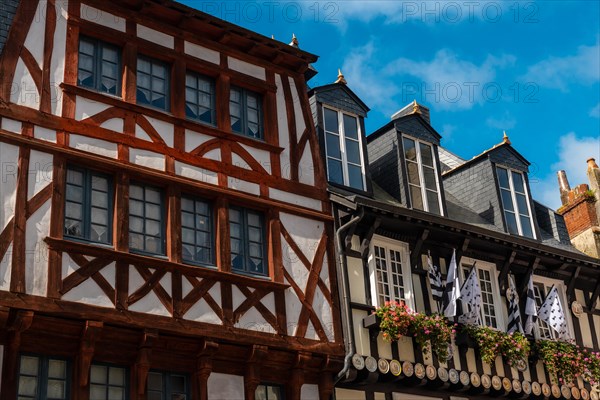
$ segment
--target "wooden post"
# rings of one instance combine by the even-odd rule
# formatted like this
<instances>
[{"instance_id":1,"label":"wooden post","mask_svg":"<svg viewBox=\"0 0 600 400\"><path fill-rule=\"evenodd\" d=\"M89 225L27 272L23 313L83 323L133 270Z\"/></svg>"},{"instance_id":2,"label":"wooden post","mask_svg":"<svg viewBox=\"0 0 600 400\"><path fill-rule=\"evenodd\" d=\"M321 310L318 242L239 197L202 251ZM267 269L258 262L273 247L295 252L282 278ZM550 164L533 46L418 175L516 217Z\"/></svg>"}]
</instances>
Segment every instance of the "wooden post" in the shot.
<instances>
[{"instance_id":1,"label":"wooden post","mask_svg":"<svg viewBox=\"0 0 600 400\"><path fill-rule=\"evenodd\" d=\"M134 368L136 396L143 399L146 392L146 384L148 375L151 365L152 348L158 337L158 331L151 329L145 329L138 351L138 356Z\"/></svg>"},{"instance_id":2,"label":"wooden post","mask_svg":"<svg viewBox=\"0 0 600 400\"><path fill-rule=\"evenodd\" d=\"M198 394L196 398L192 397L192 400L208 400L208 379L212 371L212 356L217 352L219 345L215 342L203 340L201 344L201 348L197 356L197 364L194 385L193 392Z\"/></svg>"},{"instance_id":3,"label":"wooden post","mask_svg":"<svg viewBox=\"0 0 600 400\"><path fill-rule=\"evenodd\" d=\"M95 350L95 346L102 332L103 326L103 322L97 321L86 321L86 323L81 336L79 350L76 359L76 368L74 372L75 376L75 385L73 385L73 400L84 400L89 397L88 388L90 368Z\"/></svg>"},{"instance_id":4,"label":"wooden post","mask_svg":"<svg viewBox=\"0 0 600 400\"><path fill-rule=\"evenodd\" d=\"M244 379L245 400L255 400L255 394L257 386L260 384L261 380L260 374L261 362L268 354L269 350L267 346L253 345L246 365L246 373Z\"/></svg>"},{"instance_id":5,"label":"wooden post","mask_svg":"<svg viewBox=\"0 0 600 400\"><path fill-rule=\"evenodd\" d=\"M4 360L2 374L2 391L0 397L1 400L14 400L17 396L18 381L17 381L19 361L19 353L21 341L21 334L25 331L30 328L34 315L33 311L17 310L10 311L7 323L7 342L4 351Z\"/></svg>"}]
</instances>

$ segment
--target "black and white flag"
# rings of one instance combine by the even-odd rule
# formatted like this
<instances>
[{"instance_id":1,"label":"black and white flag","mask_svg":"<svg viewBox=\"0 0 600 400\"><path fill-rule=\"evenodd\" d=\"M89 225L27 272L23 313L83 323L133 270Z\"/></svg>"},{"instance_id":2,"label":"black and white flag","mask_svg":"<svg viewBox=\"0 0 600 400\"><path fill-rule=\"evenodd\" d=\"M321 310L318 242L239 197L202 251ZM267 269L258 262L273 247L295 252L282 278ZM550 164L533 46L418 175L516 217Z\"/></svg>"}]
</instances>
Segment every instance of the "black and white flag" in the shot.
<instances>
[{"instance_id":1,"label":"black and white flag","mask_svg":"<svg viewBox=\"0 0 600 400\"><path fill-rule=\"evenodd\" d=\"M523 328L522 324L520 311L519 306L519 299L513 280L511 276L509 276L509 290L507 294L508 306L508 320L507 333L519 332L523 333Z\"/></svg>"},{"instance_id":2,"label":"black and white flag","mask_svg":"<svg viewBox=\"0 0 600 400\"><path fill-rule=\"evenodd\" d=\"M538 315L537 309L534 292L532 276L530 276L528 284L527 293L526 305L525 310L525 315L527 315L527 318L525 326L525 334L531 335L534 327L537 321Z\"/></svg>"},{"instance_id":3,"label":"black and white flag","mask_svg":"<svg viewBox=\"0 0 600 400\"><path fill-rule=\"evenodd\" d=\"M428 274L431 291L432 297L434 301L438 302L438 305L442 300L443 294L443 290L441 273L438 267L432 263L431 257L428 257Z\"/></svg>"},{"instance_id":4,"label":"black and white flag","mask_svg":"<svg viewBox=\"0 0 600 400\"><path fill-rule=\"evenodd\" d=\"M558 338L568 340L569 338L566 319L560 301L557 288L553 286L539 310L538 315L539 319L544 321L553 329L558 333Z\"/></svg>"},{"instance_id":5,"label":"black and white flag","mask_svg":"<svg viewBox=\"0 0 600 400\"><path fill-rule=\"evenodd\" d=\"M448 318L452 318L456 316L456 304L457 300L461 297L460 288L460 284L458 279L456 259L454 250L452 257L448 270L443 296L443 304L444 316Z\"/></svg>"},{"instance_id":6,"label":"black and white flag","mask_svg":"<svg viewBox=\"0 0 600 400\"><path fill-rule=\"evenodd\" d=\"M482 305L482 295L476 268L473 266L469 275L460 291L463 304L468 305L468 311L459 317L459 322L464 324L475 325L480 325L480 313Z\"/></svg>"}]
</instances>

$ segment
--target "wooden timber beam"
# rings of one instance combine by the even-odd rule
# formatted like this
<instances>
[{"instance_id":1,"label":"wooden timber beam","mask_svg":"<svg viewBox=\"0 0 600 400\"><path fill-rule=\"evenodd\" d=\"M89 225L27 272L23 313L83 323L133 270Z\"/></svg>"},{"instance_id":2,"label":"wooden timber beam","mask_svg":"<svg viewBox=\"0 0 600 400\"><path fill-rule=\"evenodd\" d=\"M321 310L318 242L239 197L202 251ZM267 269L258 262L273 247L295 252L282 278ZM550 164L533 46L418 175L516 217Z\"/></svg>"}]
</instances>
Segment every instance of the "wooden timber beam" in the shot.
<instances>
[{"instance_id":1,"label":"wooden timber beam","mask_svg":"<svg viewBox=\"0 0 600 400\"><path fill-rule=\"evenodd\" d=\"M212 356L218 351L219 347L218 343L203 339L200 346L200 350L197 355L195 378L194 382L195 388L193 388L198 394L198 400L208 400L208 379L212 371Z\"/></svg>"},{"instance_id":2,"label":"wooden timber beam","mask_svg":"<svg viewBox=\"0 0 600 400\"><path fill-rule=\"evenodd\" d=\"M30 311L13 309L9 311L9 315L5 329L8 334L7 343L4 350L4 357L1 386L2 386L1 400L12 400L17 398L19 355L21 341L21 334L25 331L30 328L33 320L34 312Z\"/></svg>"},{"instance_id":3,"label":"wooden timber beam","mask_svg":"<svg viewBox=\"0 0 600 400\"><path fill-rule=\"evenodd\" d=\"M577 266L575 270L568 283L567 290L566 295L567 293L567 300L570 304L573 300L575 300L574 296L575 284L577 280L582 268L581 266Z\"/></svg>"},{"instance_id":4,"label":"wooden timber beam","mask_svg":"<svg viewBox=\"0 0 600 400\"><path fill-rule=\"evenodd\" d=\"M539 257L535 257L530 260L528 267L528 271L524 280L522 281L520 286L518 290L519 295L521 299L526 299L527 287L530 278L538 267L540 262L540 258Z\"/></svg>"},{"instance_id":5,"label":"wooden timber beam","mask_svg":"<svg viewBox=\"0 0 600 400\"><path fill-rule=\"evenodd\" d=\"M422 248L425 241L429 235L430 231L428 229L424 229L421 234L417 241L413 250L410 257L410 265L412 270L416 270L418 261L419 260ZM468 239L465 240L468 246ZM463 244L464 247L464 241Z\"/></svg>"},{"instance_id":6,"label":"wooden timber beam","mask_svg":"<svg viewBox=\"0 0 600 400\"><path fill-rule=\"evenodd\" d=\"M508 274L510 270L510 266L514 261L517 253L514 249L506 259L501 269L500 276L499 274L498 281L499 285L501 293L502 293L506 292L507 284L507 280Z\"/></svg>"},{"instance_id":7,"label":"wooden timber beam","mask_svg":"<svg viewBox=\"0 0 600 400\"><path fill-rule=\"evenodd\" d=\"M152 349L158 338L158 331L154 329L146 329L141 339L138 351L137 359L135 364L136 384L137 394L140 396L144 396L146 389L147 376L151 366Z\"/></svg>"},{"instance_id":8,"label":"wooden timber beam","mask_svg":"<svg viewBox=\"0 0 600 400\"><path fill-rule=\"evenodd\" d=\"M587 303L587 307L589 311L589 312L593 312L595 310L596 302L600 294L600 280L596 285L596 286L592 295Z\"/></svg>"},{"instance_id":9,"label":"wooden timber beam","mask_svg":"<svg viewBox=\"0 0 600 400\"><path fill-rule=\"evenodd\" d=\"M296 358L291 373L291 377L289 385L286 386L287 391L286 398L293 399L301 399L301 388L304 382L304 370L309 363L312 359L312 353L301 351L296 354Z\"/></svg>"},{"instance_id":10,"label":"wooden timber beam","mask_svg":"<svg viewBox=\"0 0 600 400\"><path fill-rule=\"evenodd\" d=\"M376 230L381 224L381 217L377 216L375 220L371 225L366 233L362 238L361 243L359 250L362 259L366 259L369 252L370 244L373 236Z\"/></svg>"},{"instance_id":11,"label":"wooden timber beam","mask_svg":"<svg viewBox=\"0 0 600 400\"><path fill-rule=\"evenodd\" d=\"M79 353L77 359L77 374L79 375L78 380L79 387L85 388L88 384L89 378L89 371L95 350L95 346L103 330L103 322L97 321L86 321L86 323L81 336L79 349Z\"/></svg>"},{"instance_id":12,"label":"wooden timber beam","mask_svg":"<svg viewBox=\"0 0 600 400\"><path fill-rule=\"evenodd\" d=\"M268 356L269 350L267 346L253 345L249 353L249 356L246 365L246 373L244 378L245 400L255 400L255 394L257 386L260 384L261 380L260 372L261 366L261 362Z\"/></svg>"}]
</instances>

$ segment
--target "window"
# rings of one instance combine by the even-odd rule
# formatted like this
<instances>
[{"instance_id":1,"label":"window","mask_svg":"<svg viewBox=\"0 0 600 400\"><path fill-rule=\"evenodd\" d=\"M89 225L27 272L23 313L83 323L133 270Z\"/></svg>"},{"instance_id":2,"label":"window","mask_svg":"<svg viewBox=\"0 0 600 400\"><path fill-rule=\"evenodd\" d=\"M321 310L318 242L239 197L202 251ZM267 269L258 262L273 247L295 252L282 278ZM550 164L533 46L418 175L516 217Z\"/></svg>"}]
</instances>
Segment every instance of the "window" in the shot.
<instances>
[{"instance_id":1,"label":"window","mask_svg":"<svg viewBox=\"0 0 600 400\"><path fill-rule=\"evenodd\" d=\"M210 204L204 201L183 196L181 200L182 224L182 243L183 259L188 262L212 265L214 265L213 248L213 233L212 214Z\"/></svg>"},{"instance_id":2,"label":"window","mask_svg":"<svg viewBox=\"0 0 600 400\"><path fill-rule=\"evenodd\" d=\"M255 392L255 400L282 400L284 399L282 387L278 386L266 385L258 385Z\"/></svg>"},{"instance_id":3,"label":"window","mask_svg":"<svg viewBox=\"0 0 600 400\"><path fill-rule=\"evenodd\" d=\"M523 175L522 173L500 167L496 167L506 223L509 233L522 235L531 238L535 238L531 216L528 197Z\"/></svg>"},{"instance_id":4,"label":"window","mask_svg":"<svg viewBox=\"0 0 600 400\"><path fill-rule=\"evenodd\" d=\"M153 254L164 254L164 219L163 194L159 189L139 184L131 184L129 196L129 243L130 249Z\"/></svg>"},{"instance_id":5,"label":"window","mask_svg":"<svg viewBox=\"0 0 600 400\"><path fill-rule=\"evenodd\" d=\"M92 364L90 371L90 400L123 400L127 398L126 372L126 368L106 365Z\"/></svg>"},{"instance_id":6,"label":"window","mask_svg":"<svg viewBox=\"0 0 600 400\"><path fill-rule=\"evenodd\" d=\"M502 319L501 312L499 292L497 285L497 279L495 266L496 265L464 257L462 259L462 277L461 286L468 277L472 268L476 268L477 275L481 290L481 309L480 320L483 325L494 328L504 328L504 324ZM469 306L466 302L462 302L463 310L466 311Z\"/></svg>"},{"instance_id":7,"label":"window","mask_svg":"<svg viewBox=\"0 0 600 400\"><path fill-rule=\"evenodd\" d=\"M404 301L409 307L413 307L413 300L411 278L412 280L409 260L408 245L404 243L399 242L383 237L377 237L372 240L371 251L369 258L370 277L374 306L383 306L386 301Z\"/></svg>"},{"instance_id":8,"label":"window","mask_svg":"<svg viewBox=\"0 0 600 400\"><path fill-rule=\"evenodd\" d=\"M68 237L106 244L111 244L112 220L112 183L110 177L96 172L70 166L67 169L66 182L65 205L64 235Z\"/></svg>"},{"instance_id":9,"label":"window","mask_svg":"<svg viewBox=\"0 0 600 400\"><path fill-rule=\"evenodd\" d=\"M406 137L403 137L403 142L411 203L413 208L422 210L436 214L442 215L442 210L440 193L435 158L432 146L423 142Z\"/></svg>"},{"instance_id":10,"label":"window","mask_svg":"<svg viewBox=\"0 0 600 400\"><path fill-rule=\"evenodd\" d=\"M536 338L543 339L555 339L556 333L553 329L548 326L546 322L538 318L536 322L535 333ZM547 293L545 288L542 283L534 283L533 287L534 291L534 296L537 308L541 307L545 299Z\"/></svg>"},{"instance_id":11,"label":"window","mask_svg":"<svg viewBox=\"0 0 600 400\"><path fill-rule=\"evenodd\" d=\"M327 161L328 181L362 190L365 188L360 130L357 117L325 107L323 108L324 118L325 142Z\"/></svg>"},{"instance_id":12,"label":"window","mask_svg":"<svg viewBox=\"0 0 600 400\"><path fill-rule=\"evenodd\" d=\"M189 71L186 75L186 117L205 123L215 125L215 92L214 83L212 79L203 76Z\"/></svg>"},{"instance_id":13,"label":"window","mask_svg":"<svg viewBox=\"0 0 600 400\"><path fill-rule=\"evenodd\" d=\"M18 400L33 399L49 399L56 400L69 398L68 371L68 361L44 357L21 355L20 360L18 379Z\"/></svg>"},{"instance_id":14,"label":"window","mask_svg":"<svg viewBox=\"0 0 600 400\"><path fill-rule=\"evenodd\" d=\"M243 135L258 139L263 139L262 124L262 97L257 93L238 87L232 87L230 94L230 108L231 128L233 132Z\"/></svg>"},{"instance_id":15,"label":"window","mask_svg":"<svg viewBox=\"0 0 600 400\"><path fill-rule=\"evenodd\" d=\"M237 272L264 275L268 273L265 263L265 235L263 217L260 213L247 209L231 207L229 210L230 234L231 255L232 269Z\"/></svg>"},{"instance_id":16,"label":"window","mask_svg":"<svg viewBox=\"0 0 600 400\"><path fill-rule=\"evenodd\" d=\"M143 56L138 56L137 65L137 103L152 106L162 110L170 111L169 82L169 75L170 69L168 64L158 60Z\"/></svg>"},{"instance_id":17,"label":"window","mask_svg":"<svg viewBox=\"0 0 600 400\"><path fill-rule=\"evenodd\" d=\"M147 384L147 400L186 400L188 391L187 386L187 379L184 375L151 371L148 373Z\"/></svg>"},{"instance_id":18,"label":"window","mask_svg":"<svg viewBox=\"0 0 600 400\"><path fill-rule=\"evenodd\" d=\"M110 44L94 39L86 37L81 37L79 42L78 71L78 85L112 95L119 96L121 92L120 75L121 75L120 54L119 48Z\"/></svg>"},{"instance_id":19,"label":"window","mask_svg":"<svg viewBox=\"0 0 600 400\"><path fill-rule=\"evenodd\" d=\"M566 300L566 291L563 283L560 281L534 275L533 280L534 297L536 302L536 307L540 308L553 286L556 286L558 290L559 298L567 322L568 330L570 337L573 337L572 325L569 310L565 305L569 303ZM538 317L534 329L534 335L536 339L558 339L558 333L545 322ZM527 318L525 315L525 322Z\"/></svg>"}]
</instances>

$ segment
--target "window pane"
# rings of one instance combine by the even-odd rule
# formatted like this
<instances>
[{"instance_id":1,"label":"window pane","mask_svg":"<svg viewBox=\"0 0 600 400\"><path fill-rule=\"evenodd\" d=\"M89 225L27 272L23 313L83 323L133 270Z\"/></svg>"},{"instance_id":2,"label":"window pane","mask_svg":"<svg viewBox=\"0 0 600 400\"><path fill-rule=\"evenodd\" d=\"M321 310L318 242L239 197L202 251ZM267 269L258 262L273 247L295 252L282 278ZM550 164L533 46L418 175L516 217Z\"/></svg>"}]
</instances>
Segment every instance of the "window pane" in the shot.
<instances>
[{"instance_id":1,"label":"window pane","mask_svg":"<svg viewBox=\"0 0 600 400\"><path fill-rule=\"evenodd\" d=\"M439 204L439 197L437 192L435 192L427 190L428 210L431 213L441 215Z\"/></svg>"},{"instance_id":2,"label":"window pane","mask_svg":"<svg viewBox=\"0 0 600 400\"><path fill-rule=\"evenodd\" d=\"M501 189L502 204L503 204L504 209L510 211L514 211L514 208L512 200L511 193L509 190Z\"/></svg>"},{"instance_id":3,"label":"window pane","mask_svg":"<svg viewBox=\"0 0 600 400\"><path fill-rule=\"evenodd\" d=\"M420 186L419 170L418 165L417 163L411 162L407 162L407 174L409 183L414 184L412 185Z\"/></svg>"},{"instance_id":4,"label":"window pane","mask_svg":"<svg viewBox=\"0 0 600 400\"><path fill-rule=\"evenodd\" d=\"M415 142L412 140L407 138L403 138L404 151L406 160L416 161L417 159L416 153Z\"/></svg>"},{"instance_id":5,"label":"window pane","mask_svg":"<svg viewBox=\"0 0 600 400\"><path fill-rule=\"evenodd\" d=\"M19 381L18 394L24 396L30 396L32 397L36 395L37 389L38 380L36 377L20 376Z\"/></svg>"},{"instance_id":6,"label":"window pane","mask_svg":"<svg viewBox=\"0 0 600 400\"><path fill-rule=\"evenodd\" d=\"M416 209L424 210L422 195L421 190L419 187L411 186L409 186L411 195L412 207Z\"/></svg>"},{"instance_id":7,"label":"window pane","mask_svg":"<svg viewBox=\"0 0 600 400\"><path fill-rule=\"evenodd\" d=\"M521 193L525 193L524 186L523 178L521 174L513 171L511 171L513 182L514 190L517 192Z\"/></svg>"},{"instance_id":8,"label":"window pane","mask_svg":"<svg viewBox=\"0 0 600 400\"><path fill-rule=\"evenodd\" d=\"M531 225L531 221L529 217L521 215L520 218L521 226L523 234L523 236L529 237L533 238L534 237Z\"/></svg>"},{"instance_id":9,"label":"window pane","mask_svg":"<svg viewBox=\"0 0 600 400\"><path fill-rule=\"evenodd\" d=\"M364 189L363 184L363 176L361 167L353 165L348 165L349 181L349 186L359 189L363 190Z\"/></svg>"},{"instance_id":10,"label":"window pane","mask_svg":"<svg viewBox=\"0 0 600 400\"><path fill-rule=\"evenodd\" d=\"M346 139L346 146L347 160L348 162L360 165L362 164L360 154L360 149L359 142L350 139Z\"/></svg>"},{"instance_id":11,"label":"window pane","mask_svg":"<svg viewBox=\"0 0 600 400\"><path fill-rule=\"evenodd\" d=\"M38 373L39 359L38 357L22 356L21 355L20 364L20 374L37 375Z\"/></svg>"},{"instance_id":12,"label":"window pane","mask_svg":"<svg viewBox=\"0 0 600 400\"><path fill-rule=\"evenodd\" d=\"M49 360L48 373L48 377L51 378L58 378L65 379L66 377L66 361L58 360Z\"/></svg>"},{"instance_id":13,"label":"window pane","mask_svg":"<svg viewBox=\"0 0 600 400\"><path fill-rule=\"evenodd\" d=\"M422 164L433 168L434 165L431 146L427 145L423 143L419 142L420 149L420 153Z\"/></svg>"},{"instance_id":14,"label":"window pane","mask_svg":"<svg viewBox=\"0 0 600 400\"><path fill-rule=\"evenodd\" d=\"M335 133L339 133L338 115L336 111L331 110L327 108L324 108L324 118L325 130L331 132Z\"/></svg>"},{"instance_id":15,"label":"window pane","mask_svg":"<svg viewBox=\"0 0 600 400\"><path fill-rule=\"evenodd\" d=\"M518 212L523 215L527 216L529 215L529 211L526 198L525 195L521 194L516 194L517 204L518 208Z\"/></svg>"},{"instance_id":16,"label":"window pane","mask_svg":"<svg viewBox=\"0 0 600 400\"><path fill-rule=\"evenodd\" d=\"M511 189L510 188L509 183L507 170L503 168L498 167L497 170L499 184L501 188Z\"/></svg>"},{"instance_id":17,"label":"window pane","mask_svg":"<svg viewBox=\"0 0 600 400\"><path fill-rule=\"evenodd\" d=\"M91 367L90 374L90 381L93 383L107 383L107 367L103 366L96 365L92 365Z\"/></svg>"},{"instance_id":18,"label":"window pane","mask_svg":"<svg viewBox=\"0 0 600 400\"><path fill-rule=\"evenodd\" d=\"M339 136L328 133L326 135L326 143L327 155L330 157L335 157L333 158L341 159L341 154L340 147Z\"/></svg>"},{"instance_id":19,"label":"window pane","mask_svg":"<svg viewBox=\"0 0 600 400\"><path fill-rule=\"evenodd\" d=\"M48 380L47 391L47 399L66 399L66 382L63 380Z\"/></svg>"},{"instance_id":20,"label":"window pane","mask_svg":"<svg viewBox=\"0 0 600 400\"><path fill-rule=\"evenodd\" d=\"M329 181L336 183L343 184L342 162L341 161L328 158L328 171Z\"/></svg>"},{"instance_id":21,"label":"window pane","mask_svg":"<svg viewBox=\"0 0 600 400\"><path fill-rule=\"evenodd\" d=\"M350 138L358 140L358 134L357 119L354 117L344 114L343 115L344 129L344 133L347 138Z\"/></svg>"},{"instance_id":22,"label":"window pane","mask_svg":"<svg viewBox=\"0 0 600 400\"><path fill-rule=\"evenodd\" d=\"M434 169L426 167L423 167L424 179L425 183L425 187L432 190L437 191L437 187L435 173Z\"/></svg>"},{"instance_id":23,"label":"window pane","mask_svg":"<svg viewBox=\"0 0 600 400\"><path fill-rule=\"evenodd\" d=\"M505 214L506 219L509 232L513 234L519 234L518 229L516 218L515 214L511 212L506 211Z\"/></svg>"}]
</instances>

